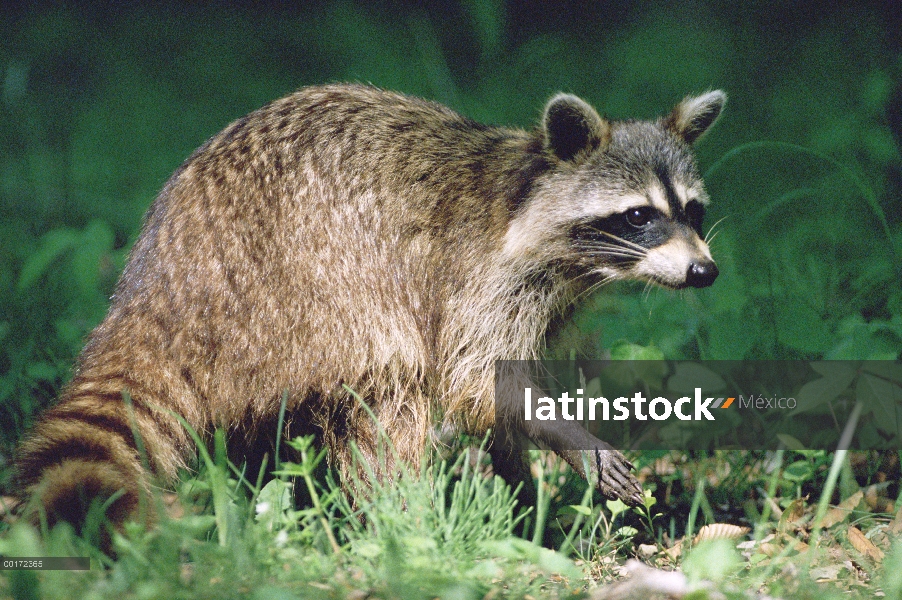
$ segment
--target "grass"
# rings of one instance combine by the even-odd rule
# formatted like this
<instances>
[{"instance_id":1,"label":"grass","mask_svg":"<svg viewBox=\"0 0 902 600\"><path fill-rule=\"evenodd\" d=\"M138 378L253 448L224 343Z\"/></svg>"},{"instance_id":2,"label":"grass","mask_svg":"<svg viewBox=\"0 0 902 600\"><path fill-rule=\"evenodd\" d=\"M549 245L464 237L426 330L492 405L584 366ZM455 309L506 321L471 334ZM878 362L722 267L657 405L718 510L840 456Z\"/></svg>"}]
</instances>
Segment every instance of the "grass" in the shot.
<instances>
[{"instance_id":1,"label":"grass","mask_svg":"<svg viewBox=\"0 0 902 600\"><path fill-rule=\"evenodd\" d=\"M757 520L749 522L752 540L731 528L708 542L693 543L702 522L713 523L711 486L718 487L716 472L728 467L729 453L700 461L709 474L694 489L690 506L678 518L688 525L683 535L676 536L650 491L663 489L661 481L644 468L649 498L644 509L628 509L619 502L601 502L553 455L536 451L532 459L546 520L534 519L534 508L520 509L513 489L491 474L482 448L465 448L449 459L436 459L417 471L402 468L394 479L367 486L340 486L331 471L320 469L324 454L307 438L288 440L298 462L283 462L269 483L250 482L243 471L225 460L221 434L216 436L212 455L203 451L199 472L183 477L177 494L162 494L155 500L167 508L157 526L148 531L136 523L113 537L117 558L111 560L64 523L42 536L25 523L13 523L0 536L0 554L7 556L91 556L92 568L89 572L43 571L5 571L0 579L0 597L21 598L435 598L582 598L622 577L624 565L634 554L656 569L682 571L694 598L745 598L759 589L779 597L824 598L872 597L880 589L890 598L902 593L902 580L894 575L902 567L901 518L870 507L862 490L852 494L838 507L821 508L834 493L837 473L849 468L847 453L838 453L811 476L813 481L831 472L819 503L800 494L801 486L785 478L784 452L745 471L746 483L763 491L757 494ZM295 486L303 486L309 501L295 505ZM669 465L680 469L679 457L669 456ZM372 467L360 462L362 474Z\"/></svg>"},{"instance_id":2,"label":"grass","mask_svg":"<svg viewBox=\"0 0 902 600\"><path fill-rule=\"evenodd\" d=\"M125 6L117 13L29 2L0 21L0 201L0 252L0 469L7 474L11 449L37 413L55 399L87 334L102 317L143 213L169 173L197 146L233 119L306 83L361 81L433 98L482 121L531 127L545 99L559 90L580 94L613 118L657 116L686 94L722 86L731 96L724 118L697 149L712 201L709 224L724 219L712 247L722 274L713 289L674 296L625 288L586 300L551 353L643 353L670 358L739 359L767 358L898 359L902 345L900 161L896 115L902 66L882 4L855 3L833 12L726 3L598 3L586 13L487 0L469 0L458 5L433 5L400 18L384 3L327 2L262 15L230 6ZM112 562L65 526L41 536L22 523L0 525L0 553L7 555L90 555L91 572L0 572L0 596L19 598L569 597L583 596L621 574L620 568L634 553L658 568L679 568L693 581L704 579L730 599L763 589L783 598L902 597L902 520L887 499L897 493L898 456L816 452L696 457L641 455L637 462L656 503L642 514L600 500L552 456L533 456L539 505L525 514L511 502L515 493L491 477L473 449L349 499L323 469L321 453L301 440L277 440L297 447L297 463L273 465L279 475L265 484L228 463L221 433L176 491L156 499L174 512L150 532L137 527L117 539L120 558ZM724 541L687 550L689 537L718 520L744 524L754 532L740 551ZM309 501L295 507L296 487Z\"/></svg>"}]
</instances>

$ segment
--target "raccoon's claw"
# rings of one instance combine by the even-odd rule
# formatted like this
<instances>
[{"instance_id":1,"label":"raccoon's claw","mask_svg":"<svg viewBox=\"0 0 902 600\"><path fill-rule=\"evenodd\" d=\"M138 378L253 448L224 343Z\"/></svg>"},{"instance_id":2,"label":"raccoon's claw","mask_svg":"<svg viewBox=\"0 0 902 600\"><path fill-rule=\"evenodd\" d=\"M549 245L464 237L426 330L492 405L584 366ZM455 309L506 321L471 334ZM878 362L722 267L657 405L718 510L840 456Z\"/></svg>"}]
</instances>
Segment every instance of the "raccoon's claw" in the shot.
<instances>
[{"instance_id":1,"label":"raccoon's claw","mask_svg":"<svg viewBox=\"0 0 902 600\"><path fill-rule=\"evenodd\" d=\"M618 499L630 506L640 506L645 502L642 487L630 471L635 467L622 454L607 444L599 440L595 440L595 449L588 451L577 451L571 450L558 452L582 477L593 483L604 496L611 499Z\"/></svg>"},{"instance_id":2,"label":"raccoon's claw","mask_svg":"<svg viewBox=\"0 0 902 600\"><path fill-rule=\"evenodd\" d=\"M634 467L625 457L615 450L604 450L596 448L588 457L591 470L598 476L596 485L600 492L606 497L620 500L630 506L641 506L644 502L644 495L640 484L630 472Z\"/></svg>"}]
</instances>

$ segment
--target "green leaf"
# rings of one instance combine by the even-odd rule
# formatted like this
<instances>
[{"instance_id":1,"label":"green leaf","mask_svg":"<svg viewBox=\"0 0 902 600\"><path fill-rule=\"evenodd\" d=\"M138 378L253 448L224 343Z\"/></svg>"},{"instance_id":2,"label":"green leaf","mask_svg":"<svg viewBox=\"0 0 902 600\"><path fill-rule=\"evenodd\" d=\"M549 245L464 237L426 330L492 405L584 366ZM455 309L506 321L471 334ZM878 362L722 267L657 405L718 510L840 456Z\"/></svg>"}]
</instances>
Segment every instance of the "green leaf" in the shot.
<instances>
[{"instance_id":1,"label":"green leaf","mask_svg":"<svg viewBox=\"0 0 902 600\"><path fill-rule=\"evenodd\" d=\"M836 342L824 356L831 361L840 360L862 360L875 361L894 360L900 353L902 333L902 329L897 330L892 322L879 321L865 322L860 315L854 315L844 319L839 323Z\"/></svg>"},{"instance_id":2,"label":"green leaf","mask_svg":"<svg viewBox=\"0 0 902 600\"><path fill-rule=\"evenodd\" d=\"M51 264L64 254L72 249L78 243L80 236L75 230L68 228L59 228L51 231L42 236L38 250L26 259L19 274L15 289L20 293L29 288L47 271Z\"/></svg>"},{"instance_id":3,"label":"green leaf","mask_svg":"<svg viewBox=\"0 0 902 600\"><path fill-rule=\"evenodd\" d=\"M178 520L179 527L193 536L198 537L204 536L210 533L214 528L216 524L216 517L213 515L187 515Z\"/></svg>"},{"instance_id":4,"label":"green leaf","mask_svg":"<svg viewBox=\"0 0 902 600\"><path fill-rule=\"evenodd\" d=\"M614 360L632 360L636 361L643 360L647 360L660 361L665 359L660 349L654 346L645 346L629 343L621 343L611 349L611 358Z\"/></svg>"},{"instance_id":5,"label":"green leaf","mask_svg":"<svg viewBox=\"0 0 902 600\"><path fill-rule=\"evenodd\" d=\"M630 539L637 535L639 531L635 528L630 526L623 526L614 531L614 535L621 538Z\"/></svg>"},{"instance_id":6,"label":"green leaf","mask_svg":"<svg viewBox=\"0 0 902 600\"><path fill-rule=\"evenodd\" d=\"M606 500L605 505L612 514L612 520L615 519L618 514L625 512L628 508L628 506L620 500Z\"/></svg>"},{"instance_id":7,"label":"green leaf","mask_svg":"<svg viewBox=\"0 0 902 600\"><path fill-rule=\"evenodd\" d=\"M114 244L115 236L111 227L103 221L96 219L90 222L81 233L79 239L72 256L72 274L74 282L82 297L88 299L92 298L97 294L99 287L101 264L104 257L112 251Z\"/></svg>"},{"instance_id":8,"label":"green leaf","mask_svg":"<svg viewBox=\"0 0 902 600\"><path fill-rule=\"evenodd\" d=\"M293 486L288 482L282 479L273 479L265 485L258 495L255 507L256 521L271 531L284 524L284 517L287 510L293 508L292 497Z\"/></svg>"},{"instance_id":9,"label":"green leaf","mask_svg":"<svg viewBox=\"0 0 902 600\"><path fill-rule=\"evenodd\" d=\"M781 433L776 436L782 443L785 448L790 450L801 451L805 449L805 447L798 439L793 436L786 434Z\"/></svg>"},{"instance_id":10,"label":"green leaf","mask_svg":"<svg viewBox=\"0 0 902 600\"><path fill-rule=\"evenodd\" d=\"M866 372L859 380L856 389L856 397L865 404L863 409L872 411L875 417L877 426L882 430L892 433L899 433L901 422L899 409L902 404L902 388L896 383L879 378Z\"/></svg>"},{"instance_id":11,"label":"green leaf","mask_svg":"<svg viewBox=\"0 0 902 600\"><path fill-rule=\"evenodd\" d=\"M574 564L571 560L564 555L558 552L544 548L540 548L538 555L538 559L533 562L548 574L559 574L574 579L579 579L584 575Z\"/></svg>"},{"instance_id":12,"label":"green leaf","mask_svg":"<svg viewBox=\"0 0 902 600\"><path fill-rule=\"evenodd\" d=\"M35 380L53 381L59 374L59 369L51 364L46 362L36 362L26 366L26 373L29 378Z\"/></svg>"},{"instance_id":13,"label":"green leaf","mask_svg":"<svg viewBox=\"0 0 902 600\"><path fill-rule=\"evenodd\" d=\"M691 581L696 582L703 580L718 582L724 580L742 568L742 563L738 552L735 547L735 542L725 539L717 539L704 542L691 550L683 563L683 571Z\"/></svg>"},{"instance_id":14,"label":"green leaf","mask_svg":"<svg viewBox=\"0 0 902 600\"><path fill-rule=\"evenodd\" d=\"M902 363L895 361L866 361L861 364L861 370L868 373L871 373L881 378L895 382L897 385L902 384Z\"/></svg>"},{"instance_id":15,"label":"green leaf","mask_svg":"<svg viewBox=\"0 0 902 600\"><path fill-rule=\"evenodd\" d=\"M584 392L584 397L597 397L601 396L601 385L599 377L595 377L589 381L586 386Z\"/></svg>"},{"instance_id":16,"label":"green leaf","mask_svg":"<svg viewBox=\"0 0 902 600\"><path fill-rule=\"evenodd\" d=\"M539 546L527 540L516 538L508 538L507 540L482 542L481 548L493 555L514 560L525 560L537 566L546 572L560 574L577 580L583 576L581 571L574 565L572 561L562 554Z\"/></svg>"},{"instance_id":17,"label":"green leaf","mask_svg":"<svg viewBox=\"0 0 902 600\"><path fill-rule=\"evenodd\" d=\"M853 370L849 378L848 373L838 374L833 377L823 377L809 382L802 386L795 397L797 402L796 413L812 411L835 400L838 396L847 390L856 374Z\"/></svg>"},{"instance_id":18,"label":"green leaf","mask_svg":"<svg viewBox=\"0 0 902 600\"><path fill-rule=\"evenodd\" d=\"M699 363L689 362L683 362L676 365L674 373L667 382L669 390L678 393L692 393L698 387L710 392L718 391L726 388L726 383L720 375Z\"/></svg>"},{"instance_id":19,"label":"green leaf","mask_svg":"<svg viewBox=\"0 0 902 600\"><path fill-rule=\"evenodd\" d=\"M808 364L814 371L820 374L824 377L832 380L841 381L846 380L846 382L842 387L847 387L856 374L856 369L851 365L847 363L836 361L813 361Z\"/></svg>"},{"instance_id":20,"label":"green leaf","mask_svg":"<svg viewBox=\"0 0 902 600\"><path fill-rule=\"evenodd\" d=\"M570 509L577 513L581 514L585 516L591 516L592 510L588 506L580 505L568 505Z\"/></svg>"},{"instance_id":21,"label":"green leaf","mask_svg":"<svg viewBox=\"0 0 902 600\"><path fill-rule=\"evenodd\" d=\"M800 483L811 480L814 474L814 467L809 461L797 461L785 467L783 474L784 478L790 481Z\"/></svg>"},{"instance_id":22,"label":"green leaf","mask_svg":"<svg viewBox=\"0 0 902 600\"><path fill-rule=\"evenodd\" d=\"M620 344L612 350L611 357L614 362L610 363L604 370L603 376L606 380L611 381L623 386L633 386L638 380L653 389L661 389L664 376L667 374L667 366L660 350L653 346L646 347L634 344Z\"/></svg>"}]
</instances>

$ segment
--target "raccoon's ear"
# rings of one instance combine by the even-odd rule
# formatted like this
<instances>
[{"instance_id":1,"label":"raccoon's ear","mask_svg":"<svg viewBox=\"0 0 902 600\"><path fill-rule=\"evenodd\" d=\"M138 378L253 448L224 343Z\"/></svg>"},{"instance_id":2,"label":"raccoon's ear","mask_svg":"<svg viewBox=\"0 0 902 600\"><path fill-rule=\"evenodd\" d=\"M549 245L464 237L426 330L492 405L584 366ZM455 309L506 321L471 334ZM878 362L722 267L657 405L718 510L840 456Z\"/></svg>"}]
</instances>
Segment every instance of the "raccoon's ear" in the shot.
<instances>
[{"instance_id":1,"label":"raccoon's ear","mask_svg":"<svg viewBox=\"0 0 902 600\"><path fill-rule=\"evenodd\" d=\"M696 97L687 97L663 120L664 126L674 134L690 144L694 143L703 133L711 127L720 114L726 102L727 97L723 91L716 90Z\"/></svg>"},{"instance_id":2,"label":"raccoon's ear","mask_svg":"<svg viewBox=\"0 0 902 600\"><path fill-rule=\"evenodd\" d=\"M546 106L542 123L545 147L561 160L570 161L580 155L587 155L597 149L607 145L610 140L610 125L586 102L575 96L567 94L558 94L551 99Z\"/></svg>"}]
</instances>

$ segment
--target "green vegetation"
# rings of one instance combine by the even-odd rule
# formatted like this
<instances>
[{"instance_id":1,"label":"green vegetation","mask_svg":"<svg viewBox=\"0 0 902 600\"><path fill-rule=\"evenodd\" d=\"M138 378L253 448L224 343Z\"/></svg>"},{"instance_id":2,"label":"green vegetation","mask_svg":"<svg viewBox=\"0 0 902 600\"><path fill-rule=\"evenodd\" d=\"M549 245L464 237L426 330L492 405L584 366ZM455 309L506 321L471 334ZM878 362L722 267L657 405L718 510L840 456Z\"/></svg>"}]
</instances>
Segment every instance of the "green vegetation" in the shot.
<instances>
[{"instance_id":1,"label":"green vegetation","mask_svg":"<svg viewBox=\"0 0 902 600\"><path fill-rule=\"evenodd\" d=\"M734 548L745 531L725 524L694 530L691 522L714 521L702 478L698 483L685 538L679 540L661 526L653 497L645 508L627 510L620 502L595 503L590 492L570 505L560 504L574 480L557 461L537 453L534 460L544 496L539 509L557 515L535 534L539 540L556 533L567 537L552 550L528 540L532 510L519 513L510 487L486 471L482 450L459 453L453 463L437 459L418 472L403 471L393 481L378 483L348 497L331 476L315 477L322 456L307 437L288 441L298 451L299 463L283 463L269 483L249 482L241 470L225 461L221 443L212 457L204 451L199 474L185 477L179 492L155 498L162 518L151 532L136 524L114 538L115 560L95 548L90 530L81 538L64 524L41 536L24 523L12 524L0 537L0 554L7 556L90 556L91 571L8 571L0 583L0 598L332 598L355 597L396 598L515 598L536 597L577 598L620 577L624 557L638 552L648 564L670 571L678 565L687 577L681 585L696 598L748 598L750 592L763 588L783 597L843 598L850 592L869 598L879 589L891 598L902 592L902 582L895 575L902 566L901 519L889 522L870 511L860 490L838 507L818 516L812 530L813 507L792 493L806 479L795 465L757 476L756 485L768 486L779 520L767 511L754 521L756 540ZM313 501L298 508L292 500L294 486L304 487ZM707 461L706 469L723 468L722 461ZM630 512L636 527L624 524Z\"/></svg>"},{"instance_id":2,"label":"green vegetation","mask_svg":"<svg viewBox=\"0 0 902 600\"><path fill-rule=\"evenodd\" d=\"M531 127L551 93L576 92L614 119L663 114L686 94L722 87L731 97L722 120L697 148L712 203L705 228L715 226L712 248L722 274L712 289L675 293L635 286L608 287L585 301L550 350L555 356L647 353L673 358L897 359L902 351L902 60L900 15L887 2L857 3L828 10L819 3L625 2L545 4L468 0L458 5L321 2L255 11L232 5L122 4L72 7L54 3L5 7L0 30L0 466L5 479L14 444L39 411L55 399L87 334L102 317L144 212L168 176L202 142L234 119L304 84L359 80L441 101L480 121ZM168 510L185 514L118 539L119 560L109 561L64 527L41 539L21 524L0 524L0 555L92 555L96 569L89 572L0 572L0 597L192 597L474 597L575 596L620 574L618 565L642 543L656 546L643 560L668 569L677 564L692 580L708 578L729 598L764 587L774 594L795 597L902 595L902 518L891 519L900 476L898 456L793 453L774 456L636 457L656 501L645 515L605 505L553 458L536 454L540 510L521 515L510 490L487 475L484 460L465 450L350 502L320 467L316 451L293 439L304 457L264 485L227 463L221 441L186 479ZM754 528L755 543L744 550L699 547L691 554L663 551L708 523L738 519ZM294 507L291 480L311 501ZM844 501L840 514L827 505Z\"/></svg>"}]
</instances>

